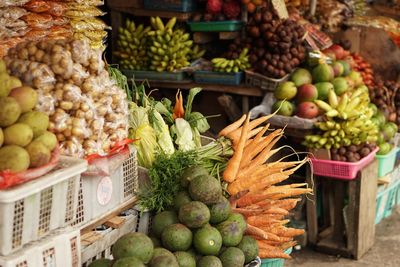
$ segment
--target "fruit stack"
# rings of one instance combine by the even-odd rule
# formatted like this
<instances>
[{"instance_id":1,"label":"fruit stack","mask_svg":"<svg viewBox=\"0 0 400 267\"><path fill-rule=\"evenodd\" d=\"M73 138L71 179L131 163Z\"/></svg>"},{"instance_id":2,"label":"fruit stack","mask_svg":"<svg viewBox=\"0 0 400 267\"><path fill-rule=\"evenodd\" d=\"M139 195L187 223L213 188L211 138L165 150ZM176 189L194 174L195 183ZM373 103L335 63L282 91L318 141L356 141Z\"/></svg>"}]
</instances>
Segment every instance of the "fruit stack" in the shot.
<instances>
[{"instance_id":1,"label":"fruit stack","mask_svg":"<svg viewBox=\"0 0 400 267\"><path fill-rule=\"evenodd\" d=\"M219 72L224 72L229 73L233 72L238 73L236 72L244 71L250 68L250 65L248 61L248 50L246 47L240 54L237 58L232 59L220 58L214 58L212 61L213 66L213 70Z\"/></svg>"},{"instance_id":2,"label":"fruit stack","mask_svg":"<svg viewBox=\"0 0 400 267\"><path fill-rule=\"evenodd\" d=\"M222 189L219 181L209 175L204 168L196 166L190 168L185 171L181 181L186 190L178 193L170 210L158 213L153 219L151 238L141 233L131 233L120 238L113 246L112 252L115 262L113 266L146 266L167 266L171 267L188 266L208 267L213 266L242 266L254 260L258 255L258 244L252 237L244 235L247 224L242 215L232 212L230 203L222 194ZM102 259L92 263L89 267L102 266L108 266L112 260Z\"/></svg>"},{"instance_id":3,"label":"fruit stack","mask_svg":"<svg viewBox=\"0 0 400 267\"><path fill-rule=\"evenodd\" d=\"M370 100L367 87L363 84L363 79L360 73L351 70L350 64L346 61L342 60L332 62L332 64L322 63L308 67L312 70L310 71L300 68L295 71L288 82L283 83L275 90L275 96L279 101L273 105L273 111L277 111L281 115L285 115L289 116L295 113L298 117L312 119L323 114L322 120L314 124L320 133L306 136L304 144L308 147L315 148L338 149L343 146L357 145L376 142L378 138L378 126L373 122L372 118L377 110L370 105ZM343 56L343 49L337 49L333 58L341 59ZM309 60L309 64L315 63ZM287 102L292 100L294 103ZM297 107L293 104L296 103Z\"/></svg>"},{"instance_id":4,"label":"fruit stack","mask_svg":"<svg viewBox=\"0 0 400 267\"><path fill-rule=\"evenodd\" d=\"M246 31L247 37L244 43L246 47L250 49L250 53L249 60L255 72L259 73L271 78L281 78L290 73L305 59L306 53L305 47L303 43L303 38L306 31L298 23L290 19L284 20L280 20L276 13L268 8L261 8L250 16Z\"/></svg>"},{"instance_id":5,"label":"fruit stack","mask_svg":"<svg viewBox=\"0 0 400 267\"><path fill-rule=\"evenodd\" d=\"M375 86L370 88L370 96L373 103L377 105L378 109L382 111L385 115L386 119L393 122L397 122L397 114L398 114L396 106L396 98L399 93L400 87L398 83L390 81L383 81L379 78L376 82Z\"/></svg>"},{"instance_id":6,"label":"fruit stack","mask_svg":"<svg viewBox=\"0 0 400 267\"><path fill-rule=\"evenodd\" d=\"M239 19L241 12L241 6L239 0L208 0L206 6L206 14L202 15L203 14L197 14L193 16L192 20L196 22L201 21L216 21L235 20Z\"/></svg>"},{"instance_id":7,"label":"fruit stack","mask_svg":"<svg viewBox=\"0 0 400 267\"><path fill-rule=\"evenodd\" d=\"M51 152L57 147L57 139L55 135L47 131L49 124L49 117L44 113L33 110L37 104L38 98L37 91L27 86L23 86L20 80L8 74L6 68L4 61L0 61L0 171L9 170L13 172L21 172L31 168L38 168L50 162L51 156Z\"/></svg>"},{"instance_id":8,"label":"fruit stack","mask_svg":"<svg viewBox=\"0 0 400 267\"><path fill-rule=\"evenodd\" d=\"M125 28L120 28L118 38L118 49L114 54L120 58L120 64L124 69L135 70L150 70L160 72L166 71L170 72L179 70L190 65L190 61L197 59L203 56L205 51L200 49L197 45L194 46L189 34L180 29L175 29L176 18L172 18L165 25L159 17L151 17L151 27L146 27L143 25L136 26L134 22L127 20Z\"/></svg>"}]
</instances>

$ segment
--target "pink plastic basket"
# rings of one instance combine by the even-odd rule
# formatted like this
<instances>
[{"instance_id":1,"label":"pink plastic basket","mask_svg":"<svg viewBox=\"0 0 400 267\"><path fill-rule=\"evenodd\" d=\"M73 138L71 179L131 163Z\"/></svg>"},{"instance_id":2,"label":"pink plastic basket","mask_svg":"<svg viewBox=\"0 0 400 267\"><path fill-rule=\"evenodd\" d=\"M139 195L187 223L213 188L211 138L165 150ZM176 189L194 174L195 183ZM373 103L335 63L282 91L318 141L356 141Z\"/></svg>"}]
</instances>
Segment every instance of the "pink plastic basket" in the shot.
<instances>
[{"instance_id":1,"label":"pink plastic basket","mask_svg":"<svg viewBox=\"0 0 400 267\"><path fill-rule=\"evenodd\" d=\"M360 161L352 163L350 162L344 162L328 160L323 160L312 158L311 159L313 166L313 171L315 175L329 177L338 179L351 180L356 178L358 172L374 160L376 152L380 149L378 148L374 149L369 155L361 159Z\"/></svg>"}]
</instances>

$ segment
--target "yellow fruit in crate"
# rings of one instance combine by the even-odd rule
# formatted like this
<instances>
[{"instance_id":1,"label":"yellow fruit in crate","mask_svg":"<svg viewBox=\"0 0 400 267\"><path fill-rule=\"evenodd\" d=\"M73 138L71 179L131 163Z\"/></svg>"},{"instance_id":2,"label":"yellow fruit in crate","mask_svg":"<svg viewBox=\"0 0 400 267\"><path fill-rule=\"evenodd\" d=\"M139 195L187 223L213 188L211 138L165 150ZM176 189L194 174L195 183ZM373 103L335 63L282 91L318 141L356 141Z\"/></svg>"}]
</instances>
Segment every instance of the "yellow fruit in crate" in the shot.
<instances>
[{"instance_id":1,"label":"yellow fruit in crate","mask_svg":"<svg viewBox=\"0 0 400 267\"><path fill-rule=\"evenodd\" d=\"M40 167L50 162L51 157L51 153L50 151L42 142L38 141L32 141L26 148L30 158L30 167L33 168Z\"/></svg>"},{"instance_id":2,"label":"yellow fruit in crate","mask_svg":"<svg viewBox=\"0 0 400 267\"><path fill-rule=\"evenodd\" d=\"M2 146L4 141L4 137L2 129L0 127L0 149Z\"/></svg>"},{"instance_id":3,"label":"yellow fruit in crate","mask_svg":"<svg viewBox=\"0 0 400 267\"><path fill-rule=\"evenodd\" d=\"M0 149L0 171L9 170L14 172L18 172L27 170L29 168L30 160L28 152L23 148L13 145L9 145L11 146L5 146L1 148Z\"/></svg>"},{"instance_id":4,"label":"yellow fruit in crate","mask_svg":"<svg viewBox=\"0 0 400 267\"><path fill-rule=\"evenodd\" d=\"M43 134L47 129L49 125L49 117L44 113L37 111L30 111L28 112L23 114L20 118L18 122L24 123L30 126L33 131L34 138L35 138Z\"/></svg>"},{"instance_id":5,"label":"yellow fruit in crate","mask_svg":"<svg viewBox=\"0 0 400 267\"><path fill-rule=\"evenodd\" d=\"M50 132L47 131L45 132L34 140L34 141L38 141L43 143L50 151L53 151L55 148L57 144L57 139L56 135Z\"/></svg>"},{"instance_id":6,"label":"yellow fruit in crate","mask_svg":"<svg viewBox=\"0 0 400 267\"><path fill-rule=\"evenodd\" d=\"M21 109L18 103L14 98L8 97L0 97L0 127L6 127L11 125L15 123L18 119L21 113Z\"/></svg>"},{"instance_id":7,"label":"yellow fruit in crate","mask_svg":"<svg viewBox=\"0 0 400 267\"><path fill-rule=\"evenodd\" d=\"M27 146L32 140L33 138L33 132L31 128L27 125L22 123L16 123L4 129L4 143L7 145L17 145L23 147Z\"/></svg>"},{"instance_id":8,"label":"yellow fruit in crate","mask_svg":"<svg viewBox=\"0 0 400 267\"><path fill-rule=\"evenodd\" d=\"M36 106L38 98L38 96L37 92L33 89L29 87L25 86L23 86L12 89L9 95L9 96L14 98L19 104L21 108L22 114L31 110Z\"/></svg>"}]
</instances>

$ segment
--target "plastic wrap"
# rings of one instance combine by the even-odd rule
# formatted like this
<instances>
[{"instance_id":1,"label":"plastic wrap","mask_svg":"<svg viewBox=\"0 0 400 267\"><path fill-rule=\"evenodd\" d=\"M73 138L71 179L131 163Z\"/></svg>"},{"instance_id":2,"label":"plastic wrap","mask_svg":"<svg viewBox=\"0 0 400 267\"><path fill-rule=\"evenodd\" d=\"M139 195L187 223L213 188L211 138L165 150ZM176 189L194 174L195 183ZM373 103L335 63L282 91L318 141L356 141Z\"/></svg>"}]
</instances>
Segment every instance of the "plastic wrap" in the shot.
<instances>
[{"instance_id":1,"label":"plastic wrap","mask_svg":"<svg viewBox=\"0 0 400 267\"><path fill-rule=\"evenodd\" d=\"M275 115L268 121L273 125L279 127L285 127L299 129L314 129L314 123L318 121L318 118L314 119L306 119L295 116L291 117L279 115ZM269 93L265 95L265 96L261 105L255 107L250 111L251 115L251 120L261 116L268 115L272 113L272 106L276 100L273 95L273 93Z\"/></svg>"},{"instance_id":2,"label":"plastic wrap","mask_svg":"<svg viewBox=\"0 0 400 267\"><path fill-rule=\"evenodd\" d=\"M32 28L43 29L47 29L53 26L54 24L53 18L50 14L40 13L42 14L34 13L29 13L25 15L21 18Z\"/></svg>"},{"instance_id":3,"label":"plastic wrap","mask_svg":"<svg viewBox=\"0 0 400 267\"><path fill-rule=\"evenodd\" d=\"M27 60L19 59L6 59L7 65L8 65L8 69L12 75L19 77L23 82L23 83L36 88L41 88L44 92L49 92L54 85L56 81L54 73L51 70L47 65L36 62L32 62Z\"/></svg>"},{"instance_id":4,"label":"plastic wrap","mask_svg":"<svg viewBox=\"0 0 400 267\"><path fill-rule=\"evenodd\" d=\"M28 10L35 13L41 13L45 12L54 16L62 16L67 9L67 5L65 3L59 2L48 1L40 0L33 0L29 2L23 6Z\"/></svg>"},{"instance_id":5,"label":"plastic wrap","mask_svg":"<svg viewBox=\"0 0 400 267\"><path fill-rule=\"evenodd\" d=\"M93 17L102 16L106 14L105 12L98 8L93 6L89 6L89 7L80 8L76 9L73 8L68 10L65 12L65 16L72 18L80 18Z\"/></svg>"},{"instance_id":6,"label":"plastic wrap","mask_svg":"<svg viewBox=\"0 0 400 267\"><path fill-rule=\"evenodd\" d=\"M22 6L28 2L30 1L28 0L1 0L0 3L0 8L6 7L17 6ZM80 1L86 1L84 0L77 0Z\"/></svg>"},{"instance_id":7,"label":"plastic wrap","mask_svg":"<svg viewBox=\"0 0 400 267\"><path fill-rule=\"evenodd\" d=\"M16 20L20 18L28 13L24 8L13 6L9 6L11 7L7 7L0 9L0 19L3 19ZM0 6L1 8L1 4L0 2Z\"/></svg>"},{"instance_id":8,"label":"plastic wrap","mask_svg":"<svg viewBox=\"0 0 400 267\"><path fill-rule=\"evenodd\" d=\"M37 109L45 112L50 115L50 123L49 130L55 133L60 144L61 153L69 156L83 157L89 154L106 155L111 147L128 136L128 109L126 99L126 93L116 85L105 69L105 64L102 59L101 51L94 50L86 43L75 40L48 40L46 41L22 43L10 51L6 61L10 66L11 72L29 84L35 84L39 92L39 99ZM45 71L48 71L50 75L46 75ZM38 84L41 77L42 84Z\"/></svg>"},{"instance_id":9,"label":"plastic wrap","mask_svg":"<svg viewBox=\"0 0 400 267\"><path fill-rule=\"evenodd\" d=\"M88 163L89 163L87 171L83 174L86 176L108 176L115 172L123 163L127 159L130 157L130 152L128 144L132 143L134 141L129 139L124 140L119 142L114 145L111 150L107 156L103 156L96 154L92 154L87 157Z\"/></svg>"},{"instance_id":10,"label":"plastic wrap","mask_svg":"<svg viewBox=\"0 0 400 267\"><path fill-rule=\"evenodd\" d=\"M22 172L14 173L8 171L4 171L0 172L0 190L6 189L35 179L40 177L48 173L52 170L57 166L59 162L60 151L57 147L52 153L51 159L49 163L43 166L36 168L32 168Z\"/></svg>"},{"instance_id":11,"label":"plastic wrap","mask_svg":"<svg viewBox=\"0 0 400 267\"><path fill-rule=\"evenodd\" d=\"M20 26L12 28L2 27L0 24L0 43L4 42L3 40L9 41L7 39L26 36L25 35L29 32L29 30L24 21L20 21L17 23L20 23Z\"/></svg>"},{"instance_id":12,"label":"plastic wrap","mask_svg":"<svg viewBox=\"0 0 400 267\"><path fill-rule=\"evenodd\" d=\"M79 20L75 19L71 19L70 23L73 29L78 32L93 31L99 31L107 29L111 29L110 27L101 20L96 18L86 18Z\"/></svg>"}]
</instances>

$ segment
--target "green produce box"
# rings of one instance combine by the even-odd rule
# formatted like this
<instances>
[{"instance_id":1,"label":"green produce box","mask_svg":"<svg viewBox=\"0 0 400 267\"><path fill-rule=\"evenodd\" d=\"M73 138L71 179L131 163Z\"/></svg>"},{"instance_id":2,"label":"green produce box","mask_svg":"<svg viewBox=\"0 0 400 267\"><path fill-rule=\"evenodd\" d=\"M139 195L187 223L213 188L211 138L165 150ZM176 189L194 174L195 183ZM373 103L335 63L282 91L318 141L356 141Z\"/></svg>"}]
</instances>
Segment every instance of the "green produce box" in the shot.
<instances>
[{"instance_id":1,"label":"green produce box","mask_svg":"<svg viewBox=\"0 0 400 267\"><path fill-rule=\"evenodd\" d=\"M389 173L393 170L396 161L397 155L397 151L398 153L399 149L398 147L394 147L387 155L377 155L375 156L378 161L379 161L378 174L379 177L382 177Z\"/></svg>"},{"instance_id":2,"label":"green produce box","mask_svg":"<svg viewBox=\"0 0 400 267\"><path fill-rule=\"evenodd\" d=\"M182 71L172 72L167 72L145 71L121 70L123 73L128 79L133 78L136 80L160 81L181 82L187 79L187 73Z\"/></svg>"},{"instance_id":3,"label":"green produce box","mask_svg":"<svg viewBox=\"0 0 400 267\"><path fill-rule=\"evenodd\" d=\"M243 78L244 74L243 72L231 73L216 72L210 71L195 71L193 77L194 75L194 81L197 83L215 84L230 85L240 85L241 82Z\"/></svg>"},{"instance_id":4,"label":"green produce box","mask_svg":"<svg viewBox=\"0 0 400 267\"><path fill-rule=\"evenodd\" d=\"M223 32L240 31L242 28L244 24L242 21L214 21L216 22L210 21L212 22L190 22L188 23L192 32Z\"/></svg>"},{"instance_id":5,"label":"green produce box","mask_svg":"<svg viewBox=\"0 0 400 267\"><path fill-rule=\"evenodd\" d=\"M376 201L376 207L375 224L379 224L381 220L388 217L392 214L392 210L393 208L396 204L397 200L397 196L400 186L400 180L398 180L395 182L383 191L379 193L378 193Z\"/></svg>"}]
</instances>

